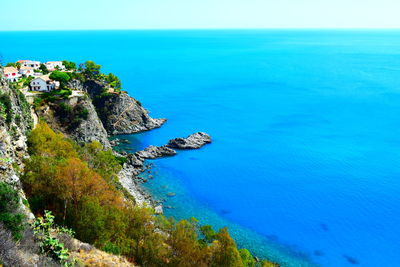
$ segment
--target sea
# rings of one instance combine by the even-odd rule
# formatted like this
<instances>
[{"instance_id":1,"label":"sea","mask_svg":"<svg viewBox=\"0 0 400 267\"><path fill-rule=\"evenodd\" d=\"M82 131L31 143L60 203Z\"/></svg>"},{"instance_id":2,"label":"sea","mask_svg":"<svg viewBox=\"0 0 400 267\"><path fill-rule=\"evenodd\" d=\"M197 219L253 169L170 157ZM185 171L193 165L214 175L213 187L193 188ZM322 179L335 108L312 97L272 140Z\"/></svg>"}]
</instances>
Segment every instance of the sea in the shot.
<instances>
[{"instance_id":1,"label":"sea","mask_svg":"<svg viewBox=\"0 0 400 267\"><path fill-rule=\"evenodd\" d=\"M140 101L149 111L152 117L169 119L160 129L120 137L131 141L125 148L133 153L150 145L163 145L170 139L204 131L212 136L213 142L198 150L178 151L177 156L148 161L152 169L142 175L149 181L142 186L157 199L164 201L164 214L179 219L196 217L201 225L210 224L216 229L227 226L240 248L245 247L259 258L267 258L286 266L400 266L400 31L392 30L140 30L136 31L76 31L0 32L0 56L4 63L21 59L30 59L43 61L70 60L79 63L92 60L101 65L104 73L112 72L122 80L123 88Z\"/></svg>"}]
</instances>

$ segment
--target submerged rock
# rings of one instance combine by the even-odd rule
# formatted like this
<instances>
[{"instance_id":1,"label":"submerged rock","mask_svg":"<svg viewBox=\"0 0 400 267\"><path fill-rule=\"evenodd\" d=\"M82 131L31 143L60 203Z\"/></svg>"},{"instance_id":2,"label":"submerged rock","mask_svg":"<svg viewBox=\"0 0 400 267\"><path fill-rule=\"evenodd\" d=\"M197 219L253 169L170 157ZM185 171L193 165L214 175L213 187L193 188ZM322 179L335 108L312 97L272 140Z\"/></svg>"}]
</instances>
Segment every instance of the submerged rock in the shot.
<instances>
[{"instance_id":1,"label":"submerged rock","mask_svg":"<svg viewBox=\"0 0 400 267\"><path fill-rule=\"evenodd\" d=\"M112 147L120 145L121 141L120 139L116 138L112 140L111 139L110 144Z\"/></svg>"},{"instance_id":2,"label":"submerged rock","mask_svg":"<svg viewBox=\"0 0 400 267\"><path fill-rule=\"evenodd\" d=\"M201 132L197 132L185 138L177 138L170 140L166 146L170 148L181 149L196 149L201 147L207 144L211 143L211 137L207 133Z\"/></svg>"},{"instance_id":3,"label":"submerged rock","mask_svg":"<svg viewBox=\"0 0 400 267\"><path fill-rule=\"evenodd\" d=\"M350 263L355 265L359 264L359 261L353 257L347 255L343 255L344 258Z\"/></svg>"},{"instance_id":4,"label":"submerged rock","mask_svg":"<svg viewBox=\"0 0 400 267\"><path fill-rule=\"evenodd\" d=\"M143 150L135 153L136 156L143 159L153 159L168 156L172 156L176 154L177 152L174 150L168 147L164 146L149 146Z\"/></svg>"}]
</instances>

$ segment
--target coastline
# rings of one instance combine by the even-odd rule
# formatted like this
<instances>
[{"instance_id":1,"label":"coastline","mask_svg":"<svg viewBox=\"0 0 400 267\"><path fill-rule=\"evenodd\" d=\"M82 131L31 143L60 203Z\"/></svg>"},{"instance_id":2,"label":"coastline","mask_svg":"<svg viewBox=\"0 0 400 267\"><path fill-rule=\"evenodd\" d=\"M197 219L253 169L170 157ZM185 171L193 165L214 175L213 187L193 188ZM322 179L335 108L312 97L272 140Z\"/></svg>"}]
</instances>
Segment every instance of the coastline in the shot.
<instances>
[{"instance_id":1,"label":"coastline","mask_svg":"<svg viewBox=\"0 0 400 267\"><path fill-rule=\"evenodd\" d=\"M207 134L203 132L199 132L192 134L185 138L179 138L171 139L166 145L160 146L152 146L147 147L143 150L137 151L134 153L127 153L125 149L120 147L121 143L128 144L127 140L117 138L109 140L112 145L114 153L119 156L123 156L127 159L118 175L119 181L124 188L126 190L132 195L138 205L147 205L154 208L156 214L163 214L163 201L156 201L154 197L149 193L145 191L141 185L147 181L147 179L141 178L139 175L147 171L150 173L150 169L152 168L152 164L147 163L146 160L167 157L176 155L177 153L176 149L184 150L189 149L197 149L207 144L211 143L211 137ZM119 147L119 150L114 148Z\"/></svg>"}]
</instances>

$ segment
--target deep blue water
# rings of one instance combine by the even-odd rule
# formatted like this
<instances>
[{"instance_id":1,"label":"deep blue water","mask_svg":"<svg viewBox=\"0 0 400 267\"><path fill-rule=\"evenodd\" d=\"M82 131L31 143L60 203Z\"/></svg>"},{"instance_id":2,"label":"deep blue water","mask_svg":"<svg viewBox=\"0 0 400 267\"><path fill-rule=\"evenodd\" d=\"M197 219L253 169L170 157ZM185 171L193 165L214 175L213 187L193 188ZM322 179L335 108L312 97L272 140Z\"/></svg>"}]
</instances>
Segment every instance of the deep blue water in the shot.
<instances>
[{"instance_id":1,"label":"deep blue water","mask_svg":"<svg viewBox=\"0 0 400 267\"><path fill-rule=\"evenodd\" d=\"M177 156L153 161L152 178L146 186L158 198L167 200L165 205L175 207L164 212L177 218L197 217L202 222L219 227L227 225L241 246L249 247L257 255L271 258L288 266L306 266L314 264L325 266L395 266L400 265L400 31L251 31L104 31L82 32L22 32L0 33L0 51L4 62L28 58L40 60L67 59L80 62L90 59L102 65L105 72L112 72L120 77L126 90L141 101L154 117L165 117L170 120L160 129L129 136L133 151L151 145L162 145L172 138L202 131L210 133L214 142L199 150L180 152ZM174 192L177 196L167 197L168 192Z\"/></svg>"}]
</instances>

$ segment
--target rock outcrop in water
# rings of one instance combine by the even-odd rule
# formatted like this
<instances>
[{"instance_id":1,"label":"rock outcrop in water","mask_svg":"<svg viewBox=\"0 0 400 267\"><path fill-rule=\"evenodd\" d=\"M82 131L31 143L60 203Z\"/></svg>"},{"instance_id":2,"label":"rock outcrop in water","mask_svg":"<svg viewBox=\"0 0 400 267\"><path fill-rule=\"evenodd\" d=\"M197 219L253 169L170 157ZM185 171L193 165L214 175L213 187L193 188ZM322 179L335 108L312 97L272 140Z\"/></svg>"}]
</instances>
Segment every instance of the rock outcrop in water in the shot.
<instances>
[{"instance_id":1,"label":"rock outcrop in water","mask_svg":"<svg viewBox=\"0 0 400 267\"><path fill-rule=\"evenodd\" d=\"M155 159L157 158L176 155L178 153L173 149L196 149L200 148L206 144L211 143L211 136L203 132L199 132L191 135L186 138L176 138L169 141L167 145L161 146L150 146L142 150L135 153L135 156L139 159Z\"/></svg>"},{"instance_id":2,"label":"rock outcrop in water","mask_svg":"<svg viewBox=\"0 0 400 267\"><path fill-rule=\"evenodd\" d=\"M196 149L201 147L207 144L211 143L211 136L203 132L197 132L185 138L177 138L170 140L166 146L170 148L179 149Z\"/></svg>"},{"instance_id":3,"label":"rock outcrop in water","mask_svg":"<svg viewBox=\"0 0 400 267\"><path fill-rule=\"evenodd\" d=\"M176 155L177 152L174 150L166 146L149 146L143 150L135 153L136 156L143 159L153 159L167 156L171 156Z\"/></svg>"},{"instance_id":4,"label":"rock outcrop in water","mask_svg":"<svg viewBox=\"0 0 400 267\"><path fill-rule=\"evenodd\" d=\"M167 119L155 119L150 117L147 110L143 108L139 102L125 93L122 93L118 95L115 94L108 97L104 102L103 110L105 107L108 111L102 113L101 117L109 134L115 135L118 134L129 134L149 130L160 127Z\"/></svg>"}]
</instances>

